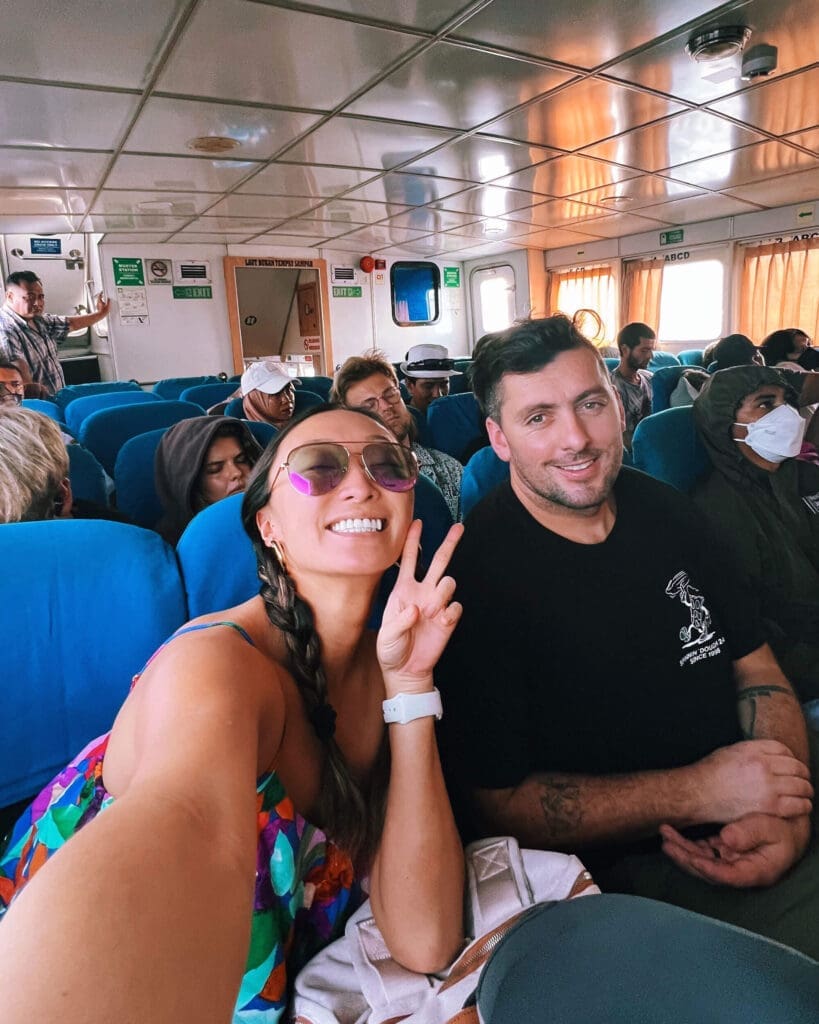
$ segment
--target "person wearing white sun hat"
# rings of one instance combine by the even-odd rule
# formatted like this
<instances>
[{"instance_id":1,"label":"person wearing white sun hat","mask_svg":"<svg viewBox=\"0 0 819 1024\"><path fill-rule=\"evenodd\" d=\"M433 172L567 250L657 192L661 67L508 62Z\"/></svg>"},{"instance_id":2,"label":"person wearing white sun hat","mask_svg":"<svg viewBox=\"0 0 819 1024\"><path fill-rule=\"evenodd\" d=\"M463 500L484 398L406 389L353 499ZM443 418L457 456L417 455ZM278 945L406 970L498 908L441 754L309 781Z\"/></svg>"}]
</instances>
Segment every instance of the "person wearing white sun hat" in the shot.
<instances>
[{"instance_id":1,"label":"person wearing white sun hat","mask_svg":"<svg viewBox=\"0 0 819 1024\"><path fill-rule=\"evenodd\" d=\"M405 379L405 383L410 395L410 405L425 415L429 405L434 399L449 395L450 377L462 375L454 367L454 360L450 358L446 347L438 344L422 344L411 347L408 351L405 360L400 365L400 369Z\"/></svg>"}]
</instances>

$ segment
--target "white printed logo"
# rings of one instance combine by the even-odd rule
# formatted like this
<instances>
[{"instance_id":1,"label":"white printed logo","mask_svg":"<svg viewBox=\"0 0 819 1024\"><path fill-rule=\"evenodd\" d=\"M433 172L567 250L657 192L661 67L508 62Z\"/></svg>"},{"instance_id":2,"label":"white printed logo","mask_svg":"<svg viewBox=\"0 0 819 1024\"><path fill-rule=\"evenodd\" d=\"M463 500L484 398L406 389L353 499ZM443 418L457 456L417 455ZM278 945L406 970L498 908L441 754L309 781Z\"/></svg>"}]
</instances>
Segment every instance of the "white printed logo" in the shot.
<instances>
[{"instance_id":1,"label":"white printed logo","mask_svg":"<svg viewBox=\"0 0 819 1024\"><path fill-rule=\"evenodd\" d=\"M703 595L695 588L691 584L687 573L683 570L677 573L667 584L665 594L671 598L678 597L683 605L689 609L690 615L690 624L680 630L679 637L683 644L684 649L690 647L703 644L712 639L714 634L711 628L711 616L705 604Z\"/></svg>"}]
</instances>

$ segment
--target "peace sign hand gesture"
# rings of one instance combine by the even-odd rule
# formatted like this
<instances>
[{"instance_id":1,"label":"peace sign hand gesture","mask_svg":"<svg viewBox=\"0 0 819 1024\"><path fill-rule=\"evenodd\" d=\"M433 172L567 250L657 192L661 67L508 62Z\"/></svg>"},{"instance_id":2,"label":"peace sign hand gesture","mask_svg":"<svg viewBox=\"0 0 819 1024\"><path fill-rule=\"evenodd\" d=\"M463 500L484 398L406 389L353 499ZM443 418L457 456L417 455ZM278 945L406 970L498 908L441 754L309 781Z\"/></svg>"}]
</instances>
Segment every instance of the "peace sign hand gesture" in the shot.
<instances>
[{"instance_id":1,"label":"peace sign hand gesture","mask_svg":"<svg viewBox=\"0 0 819 1024\"><path fill-rule=\"evenodd\" d=\"M451 600L455 590L455 580L443 574L463 533L462 525L453 526L437 551L423 580L416 580L415 575L421 532L421 521L417 520L411 524L403 550L398 578L386 605L377 639L377 654L383 674L387 698L401 692L424 692L432 689L432 672L461 615L462 605Z\"/></svg>"}]
</instances>

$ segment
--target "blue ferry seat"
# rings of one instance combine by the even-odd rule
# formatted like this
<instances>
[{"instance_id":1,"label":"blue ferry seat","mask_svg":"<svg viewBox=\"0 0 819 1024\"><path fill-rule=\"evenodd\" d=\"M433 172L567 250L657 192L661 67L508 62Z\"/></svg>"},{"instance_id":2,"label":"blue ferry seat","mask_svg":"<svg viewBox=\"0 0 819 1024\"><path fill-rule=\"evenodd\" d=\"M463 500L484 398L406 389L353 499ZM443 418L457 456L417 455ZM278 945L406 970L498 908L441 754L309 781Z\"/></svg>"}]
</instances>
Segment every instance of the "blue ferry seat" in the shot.
<instances>
[{"instance_id":1,"label":"blue ferry seat","mask_svg":"<svg viewBox=\"0 0 819 1024\"><path fill-rule=\"evenodd\" d=\"M62 426L66 426L63 419L64 413L55 402L49 400L39 399L23 399L22 403L22 407L27 408L45 415L59 423Z\"/></svg>"},{"instance_id":2,"label":"blue ferry seat","mask_svg":"<svg viewBox=\"0 0 819 1024\"><path fill-rule=\"evenodd\" d=\"M472 391L461 394L447 396L434 400L428 408L427 421L430 446L461 460L464 453L483 433L483 419L476 399Z\"/></svg>"},{"instance_id":3,"label":"blue ferry seat","mask_svg":"<svg viewBox=\"0 0 819 1024\"><path fill-rule=\"evenodd\" d=\"M322 398L325 402L329 400L329 394L334 380L330 377L317 375L313 377L300 378L303 387Z\"/></svg>"},{"instance_id":4,"label":"blue ferry seat","mask_svg":"<svg viewBox=\"0 0 819 1024\"><path fill-rule=\"evenodd\" d=\"M676 366L680 364L678 357L672 353L658 350L655 350L651 360L648 365L648 370L653 372L663 367L670 366Z\"/></svg>"},{"instance_id":5,"label":"blue ferry seat","mask_svg":"<svg viewBox=\"0 0 819 1024\"><path fill-rule=\"evenodd\" d=\"M108 485L104 469L92 452L78 444L70 444L66 447L69 460L69 477L73 498L89 501L98 505L109 506Z\"/></svg>"},{"instance_id":6,"label":"blue ferry seat","mask_svg":"<svg viewBox=\"0 0 819 1024\"><path fill-rule=\"evenodd\" d=\"M214 375L201 375L197 376L176 377L159 380L154 385L152 391L163 400L175 400L179 399L183 391L190 387L212 383L221 383L220 378Z\"/></svg>"},{"instance_id":7,"label":"blue ferry seat","mask_svg":"<svg viewBox=\"0 0 819 1024\"><path fill-rule=\"evenodd\" d=\"M646 417L637 424L632 441L633 466L651 476L664 481L684 492L690 492L693 487L712 467L706 450L696 430L692 406L674 407Z\"/></svg>"},{"instance_id":8,"label":"blue ferry seat","mask_svg":"<svg viewBox=\"0 0 819 1024\"><path fill-rule=\"evenodd\" d=\"M619 358L615 357L604 357L604 362L610 374L617 367L620 362Z\"/></svg>"},{"instance_id":9,"label":"blue ferry seat","mask_svg":"<svg viewBox=\"0 0 819 1024\"><path fill-rule=\"evenodd\" d=\"M688 349L677 353L677 357L682 365L687 366L699 367L704 368L703 354L705 350L699 349Z\"/></svg>"},{"instance_id":10,"label":"blue ferry seat","mask_svg":"<svg viewBox=\"0 0 819 1024\"><path fill-rule=\"evenodd\" d=\"M125 406L161 402L157 395L141 391L130 391L128 392L114 392L91 395L76 399L65 409L65 421L69 429L75 436L79 435L83 422L92 414L101 409L115 408Z\"/></svg>"},{"instance_id":11,"label":"blue ferry seat","mask_svg":"<svg viewBox=\"0 0 819 1024\"><path fill-rule=\"evenodd\" d=\"M653 373L651 382L652 388L652 413L664 411L670 407L670 397L684 371L690 368L681 364L679 365L662 367Z\"/></svg>"},{"instance_id":12,"label":"blue ferry seat","mask_svg":"<svg viewBox=\"0 0 819 1024\"><path fill-rule=\"evenodd\" d=\"M160 644L186 620L184 592L173 550L156 534L129 525L97 520L55 520L40 522L6 524L0 530L0 605L4 610L4 626L13 641L5 646L2 680L3 741L0 745L0 808L33 796L92 740L110 729L134 676Z\"/></svg>"},{"instance_id":13,"label":"blue ferry seat","mask_svg":"<svg viewBox=\"0 0 819 1024\"><path fill-rule=\"evenodd\" d=\"M226 400L237 390L237 384L230 382L219 381L214 383L200 384L184 389L177 398L183 401L193 402L198 405L206 412L210 407Z\"/></svg>"},{"instance_id":14,"label":"blue ferry seat","mask_svg":"<svg viewBox=\"0 0 819 1024\"><path fill-rule=\"evenodd\" d=\"M229 401L224 411L224 415L236 418L243 418L244 414L243 401L241 397L238 397Z\"/></svg>"},{"instance_id":15,"label":"blue ferry seat","mask_svg":"<svg viewBox=\"0 0 819 1024\"><path fill-rule=\"evenodd\" d=\"M132 437L148 431L170 426L184 419L202 415L202 409L195 404L179 401L155 401L149 403L97 410L84 420L79 435L80 442L94 453L109 474L114 475L116 458L123 444Z\"/></svg>"},{"instance_id":16,"label":"blue ferry seat","mask_svg":"<svg viewBox=\"0 0 819 1024\"><path fill-rule=\"evenodd\" d=\"M461 514L464 521L474 506L489 492L509 477L509 464L498 457L491 446L486 446L475 453L466 464L461 480Z\"/></svg>"},{"instance_id":17,"label":"blue ferry seat","mask_svg":"<svg viewBox=\"0 0 819 1024\"><path fill-rule=\"evenodd\" d=\"M128 381L105 381L91 382L82 384L66 385L54 395L54 402L64 411L74 400L96 394L123 392L142 392L139 385L136 381L130 380Z\"/></svg>"},{"instance_id":18,"label":"blue ferry seat","mask_svg":"<svg viewBox=\"0 0 819 1024\"><path fill-rule=\"evenodd\" d=\"M161 427L135 436L125 441L116 457L114 473L117 507L134 523L145 528L154 529L162 515L163 508L156 491L154 480L154 466L155 454L161 439L168 427Z\"/></svg>"}]
</instances>

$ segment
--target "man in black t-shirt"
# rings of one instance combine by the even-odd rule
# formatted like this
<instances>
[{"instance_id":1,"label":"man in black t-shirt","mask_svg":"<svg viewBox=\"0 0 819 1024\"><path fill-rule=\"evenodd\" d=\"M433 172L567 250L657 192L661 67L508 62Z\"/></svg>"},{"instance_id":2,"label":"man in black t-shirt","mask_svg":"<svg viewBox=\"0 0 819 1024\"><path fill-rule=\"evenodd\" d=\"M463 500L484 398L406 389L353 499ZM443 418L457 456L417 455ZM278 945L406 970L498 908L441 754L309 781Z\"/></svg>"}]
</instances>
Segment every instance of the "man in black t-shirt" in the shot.
<instances>
[{"instance_id":1,"label":"man in black t-shirt","mask_svg":"<svg viewBox=\"0 0 819 1024\"><path fill-rule=\"evenodd\" d=\"M699 528L696 511L684 495L633 470L621 469L623 410L597 351L561 316L515 326L477 346L472 379L493 448L510 466L510 480L485 498L471 514L450 568L465 612L436 673L445 701L441 747L462 826L468 836L512 834L525 846L580 851L606 886L668 900L767 934L818 957L819 859L809 853L812 801L807 734L799 703L762 637L754 597Z\"/></svg>"}]
</instances>

